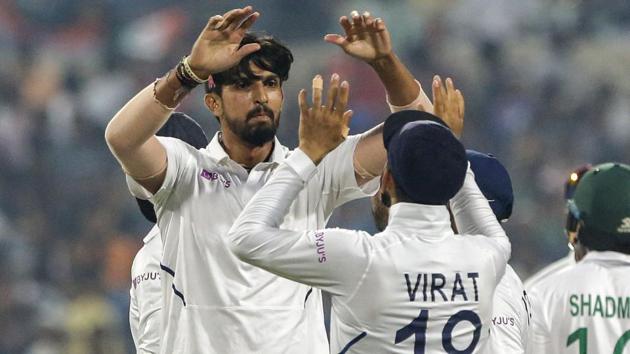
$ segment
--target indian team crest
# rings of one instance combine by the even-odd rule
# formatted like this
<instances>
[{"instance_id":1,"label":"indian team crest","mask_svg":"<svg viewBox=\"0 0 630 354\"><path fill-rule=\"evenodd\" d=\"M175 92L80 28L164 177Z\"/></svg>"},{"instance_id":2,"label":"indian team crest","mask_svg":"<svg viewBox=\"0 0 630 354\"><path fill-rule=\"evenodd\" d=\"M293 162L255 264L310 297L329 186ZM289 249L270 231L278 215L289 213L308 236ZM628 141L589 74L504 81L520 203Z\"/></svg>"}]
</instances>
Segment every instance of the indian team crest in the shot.
<instances>
[{"instance_id":1,"label":"indian team crest","mask_svg":"<svg viewBox=\"0 0 630 354\"><path fill-rule=\"evenodd\" d=\"M621 225L617 228L617 232L622 233L630 233L630 217L625 217L622 221Z\"/></svg>"}]
</instances>

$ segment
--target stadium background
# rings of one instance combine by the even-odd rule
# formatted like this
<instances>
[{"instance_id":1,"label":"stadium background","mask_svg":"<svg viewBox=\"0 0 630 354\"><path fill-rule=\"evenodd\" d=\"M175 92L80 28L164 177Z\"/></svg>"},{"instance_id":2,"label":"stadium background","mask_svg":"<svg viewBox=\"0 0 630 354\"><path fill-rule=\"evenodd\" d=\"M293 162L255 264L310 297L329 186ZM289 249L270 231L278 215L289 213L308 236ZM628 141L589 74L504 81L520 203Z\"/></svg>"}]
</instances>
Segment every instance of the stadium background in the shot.
<instances>
[{"instance_id":1,"label":"stadium background","mask_svg":"<svg viewBox=\"0 0 630 354\"><path fill-rule=\"evenodd\" d=\"M1 0L0 9L0 270L0 354L124 353L133 351L127 320L130 263L150 226L141 216L126 189L123 174L107 148L102 134L109 119L133 94L174 65L187 52L208 17L247 3L239 1L96 0ZM339 33L338 18L354 9L367 11L384 18L391 31L396 51L428 90L433 73L453 76L468 100L464 140L467 147L495 154L510 170L516 194L514 215L506 225L513 245L512 265L523 278L568 252L563 235L563 183L569 171L577 165L612 160L630 162L630 3L626 0L520 0L308 1L272 0L248 2L263 14L254 28L276 35L292 49L296 60L285 88L286 100L278 137L291 148L297 144L297 89L309 86L313 74L338 72L351 81L354 132L360 132L383 120L387 113L382 86L366 65L344 55L339 48L322 42L324 33ZM374 231L367 200L339 209L329 225ZM203 105L199 89L179 108L201 122L210 138L218 126Z\"/></svg>"}]
</instances>

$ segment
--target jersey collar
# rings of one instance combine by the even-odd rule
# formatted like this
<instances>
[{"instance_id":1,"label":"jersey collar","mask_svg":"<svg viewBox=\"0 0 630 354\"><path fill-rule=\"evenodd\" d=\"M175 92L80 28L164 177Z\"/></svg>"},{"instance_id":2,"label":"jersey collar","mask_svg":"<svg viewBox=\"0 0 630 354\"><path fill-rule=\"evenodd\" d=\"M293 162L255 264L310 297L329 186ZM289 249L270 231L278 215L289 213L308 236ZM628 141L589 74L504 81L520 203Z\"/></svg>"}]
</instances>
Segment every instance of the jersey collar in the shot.
<instances>
[{"instance_id":1,"label":"jersey collar","mask_svg":"<svg viewBox=\"0 0 630 354\"><path fill-rule=\"evenodd\" d=\"M446 207L441 205L426 205L410 203L397 203L390 208L389 215L388 225L385 231L391 230L402 229L412 230L413 234L421 234L423 238L442 238L447 235L452 235L454 234L451 228L450 217L449 213Z\"/></svg>"},{"instance_id":2,"label":"jersey collar","mask_svg":"<svg viewBox=\"0 0 630 354\"><path fill-rule=\"evenodd\" d=\"M217 132L212 139L205 149L209 156L215 160L219 163L224 163L228 161L232 161L227 153L219 142L219 133ZM282 145L276 137L274 137L274 147L271 156L270 161L265 163L270 163L277 164L281 163L286 157L286 153L288 149Z\"/></svg>"},{"instance_id":3,"label":"jersey collar","mask_svg":"<svg viewBox=\"0 0 630 354\"><path fill-rule=\"evenodd\" d=\"M630 255L624 254L619 252L609 251L589 251L583 258L580 263L591 263L606 264L609 266L630 266Z\"/></svg>"}]
</instances>

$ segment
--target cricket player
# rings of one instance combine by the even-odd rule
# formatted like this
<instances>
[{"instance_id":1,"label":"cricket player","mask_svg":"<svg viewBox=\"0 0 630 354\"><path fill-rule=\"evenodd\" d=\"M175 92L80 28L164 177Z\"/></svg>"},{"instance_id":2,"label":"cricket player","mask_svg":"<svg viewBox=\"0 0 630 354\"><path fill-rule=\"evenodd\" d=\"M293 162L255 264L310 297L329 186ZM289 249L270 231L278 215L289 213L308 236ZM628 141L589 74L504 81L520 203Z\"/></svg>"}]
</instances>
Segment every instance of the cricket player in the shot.
<instances>
[{"instance_id":1,"label":"cricket player","mask_svg":"<svg viewBox=\"0 0 630 354\"><path fill-rule=\"evenodd\" d=\"M383 172L379 192L372 200L375 220L382 232L373 237L362 231L336 229L297 231L280 226L292 202L306 192L304 188L317 173L317 166L343 139L343 118L340 112L328 117L317 106L307 107L301 99L300 146L279 168L269 182L252 198L235 223L229 235L232 250L240 259L286 278L324 289L332 294L331 353L481 353L488 336L494 289L503 275L510 252L509 241L475 182L473 173L469 170L463 146L439 118L425 112L409 110L393 113L385 122L383 137L389 162ZM447 113L463 116L463 104L453 90L448 90ZM453 232L447 207L449 200L456 220L465 235L460 237ZM439 107L444 107L439 95L434 102L436 114L447 116Z\"/></svg>"},{"instance_id":2,"label":"cricket player","mask_svg":"<svg viewBox=\"0 0 630 354\"><path fill-rule=\"evenodd\" d=\"M570 250L568 255L548 265L527 279L524 285L526 289L532 289L538 285L543 280L557 273L563 272L576 264L575 263L574 245L575 241L575 232L570 232L566 226L565 228L565 232ZM593 166L589 164L585 164L572 171L565 183L565 192L564 197L567 201L572 198L578 183L581 178Z\"/></svg>"},{"instance_id":3,"label":"cricket player","mask_svg":"<svg viewBox=\"0 0 630 354\"><path fill-rule=\"evenodd\" d=\"M629 354L630 350L630 285L627 278L630 273L630 166L619 163L606 163L595 166L582 177L571 200L567 202L571 219L569 230L576 233L575 242L576 265L565 271L554 275L542 281L530 291L533 303L541 306L533 306L532 327L528 352L537 354L594 353Z\"/></svg>"},{"instance_id":4,"label":"cricket player","mask_svg":"<svg viewBox=\"0 0 630 354\"><path fill-rule=\"evenodd\" d=\"M131 272L130 304L129 315L130 326L137 354L159 353L161 334L161 322L162 294L160 280L165 278L161 276L160 262L162 258L162 242L159 229L156 224L143 239L144 246L138 251L133 261ZM177 138L197 149L203 148L208 144L208 140L203 130L194 120L183 113L174 112L164 126L155 135ZM145 200L137 199L140 210L144 217L152 224L156 223L156 216L152 204Z\"/></svg>"},{"instance_id":5,"label":"cricket player","mask_svg":"<svg viewBox=\"0 0 630 354\"><path fill-rule=\"evenodd\" d=\"M508 264L504 275L498 285L494 294L490 335L486 350L488 354L498 353L507 354L525 353L530 317L531 306L521 280L512 267ZM466 150L471 169L475 175L475 180L484 196L488 201L497 219L501 222L507 221L512 214L513 198L513 191L510 177L504 166L494 156L471 150Z\"/></svg>"},{"instance_id":6,"label":"cricket player","mask_svg":"<svg viewBox=\"0 0 630 354\"><path fill-rule=\"evenodd\" d=\"M137 94L113 118L106 130L106 141L126 173L130 190L134 196L150 200L154 206L163 243L162 274L163 307L161 353L329 353L324 326L320 291L280 277L240 261L229 250L226 234L247 202L270 178L279 164L292 154L275 138L284 99L282 84L287 80L293 56L287 48L269 36L257 36L247 32L259 16L250 6L211 17L188 55L173 69ZM282 227L298 230L323 228L335 207L348 201L374 193L386 156L380 126L361 135L349 136L319 164L316 174L291 206ZM384 83L390 104L398 106L417 105L433 108L419 85L393 52L388 32L383 21L355 11L350 18L342 17L341 22L346 36L334 35L330 39L348 53L371 65ZM214 83L205 98L207 107L219 121L220 129L205 149L197 150L174 138L154 137L172 111L194 87L208 83L212 79ZM313 105L332 107L337 102L347 101L348 84L334 74L325 93L320 75L313 80Z\"/></svg>"}]
</instances>

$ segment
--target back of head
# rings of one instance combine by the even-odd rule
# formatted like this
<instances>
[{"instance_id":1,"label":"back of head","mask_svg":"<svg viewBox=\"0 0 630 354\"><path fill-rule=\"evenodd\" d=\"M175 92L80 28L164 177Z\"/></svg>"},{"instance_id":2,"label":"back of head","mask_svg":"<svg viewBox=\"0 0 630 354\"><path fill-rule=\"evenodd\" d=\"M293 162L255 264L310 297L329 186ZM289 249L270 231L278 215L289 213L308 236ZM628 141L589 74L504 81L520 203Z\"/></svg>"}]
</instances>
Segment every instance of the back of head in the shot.
<instances>
[{"instance_id":1,"label":"back of head","mask_svg":"<svg viewBox=\"0 0 630 354\"><path fill-rule=\"evenodd\" d=\"M578 236L581 243L591 250L603 251L608 250L630 254L630 166L618 163L606 163L594 167L581 178L572 200L568 201L569 212L582 224Z\"/></svg>"},{"instance_id":2,"label":"back of head","mask_svg":"<svg viewBox=\"0 0 630 354\"><path fill-rule=\"evenodd\" d=\"M179 139L198 149L204 148L208 145L209 141L200 125L186 114L179 112L173 112L165 124L156 134L157 136L172 137ZM148 200L136 199L141 212L146 219L153 223L157 220L153 206Z\"/></svg>"},{"instance_id":3,"label":"back of head","mask_svg":"<svg viewBox=\"0 0 630 354\"><path fill-rule=\"evenodd\" d=\"M261 46L260 50L250 54L242 59L237 65L227 70L212 75L212 81L206 85L206 92L221 94L223 85L230 85L244 79L253 80L257 79L256 75L251 71L250 62L264 70L275 73L283 83L289 78L289 73L293 60L293 56L291 52L287 47L271 36L247 32L241 41L240 46L252 43L257 43Z\"/></svg>"},{"instance_id":4,"label":"back of head","mask_svg":"<svg viewBox=\"0 0 630 354\"><path fill-rule=\"evenodd\" d=\"M490 154L486 154L471 150L466 150L467 157L470 163L470 166L475 175L475 180L481 191L488 201L491 208L499 221L506 221L511 215L514 201L512 184L509 174L500 161Z\"/></svg>"},{"instance_id":5,"label":"back of head","mask_svg":"<svg viewBox=\"0 0 630 354\"><path fill-rule=\"evenodd\" d=\"M386 120L383 133L384 143L387 150L388 166L398 189L404 194L402 200L408 199L409 202L431 205L444 205L457 193L463 184L467 167L467 161L464 147L441 119L428 113L420 111L402 111L393 114Z\"/></svg>"}]
</instances>

